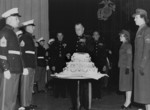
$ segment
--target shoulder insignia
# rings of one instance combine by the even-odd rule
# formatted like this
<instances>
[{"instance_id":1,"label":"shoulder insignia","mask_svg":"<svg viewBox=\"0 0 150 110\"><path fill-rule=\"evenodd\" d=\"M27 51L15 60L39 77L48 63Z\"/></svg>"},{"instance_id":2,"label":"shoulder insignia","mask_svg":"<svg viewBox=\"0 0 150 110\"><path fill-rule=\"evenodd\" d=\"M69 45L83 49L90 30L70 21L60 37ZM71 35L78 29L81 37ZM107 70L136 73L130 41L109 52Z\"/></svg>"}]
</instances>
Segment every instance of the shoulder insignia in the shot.
<instances>
[{"instance_id":1,"label":"shoulder insignia","mask_svg":"<svg viewBox=\"0 0 150 110\"><path fill-rule=\"evenodd\" d=\"M146 43L150 43L150 38L146 38L145 41Z\"/></svg>"},{"instance_id":2,"label":"shoulder insignia","mask_svg":"<svg viewBox=\"0 0 150 110\"><path fill-rule=\"evenodd\" d=\"M0 40L0 47L7 47L7 41L4 35Z\"/></svg>"},{"instance_id":3,"label":"shoulder insignia","mask_svg":"<svg viewBox=\"0 0 150 110\"><path fill-rule=\"evenodd\" d=\"M150 43L150 34L147 34L145 37L145 43Z\"/></svg>"},{"instance_id":4,"label":"shoulder insignia","mask_svg":"<svg viewBox=\"0 0 150 110\"><path fill-rule=\"evenodd\" d=\"M22 40L20 43L20 47L24 47L25 46L25 42Z\"/></svg>"},{"instance_id":5,"label":"shoulder insignia","mask_svg":"<svg viewBox=\"0 0 150 110\"><path fill-rule=\"evenodd\" d=\"M127 54L132 54L132 50L131 49L127 49Z\"/></svg>"}]
</instances>

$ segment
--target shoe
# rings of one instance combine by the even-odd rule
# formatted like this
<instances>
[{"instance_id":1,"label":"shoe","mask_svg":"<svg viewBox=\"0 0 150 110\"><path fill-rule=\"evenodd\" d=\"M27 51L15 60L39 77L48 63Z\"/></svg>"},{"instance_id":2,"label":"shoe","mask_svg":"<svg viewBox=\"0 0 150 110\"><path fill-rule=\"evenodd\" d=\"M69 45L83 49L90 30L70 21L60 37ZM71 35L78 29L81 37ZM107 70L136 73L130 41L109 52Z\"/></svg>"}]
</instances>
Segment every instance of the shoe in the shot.
<instances>
[{"instance_id":1,"label":"shoe","mask_svg":"<svg viewBox=\"0 0 150 110\"><path fill-rule=\"evenodd\" d=\"M30 108L32 109L37 108L37 105L32 105L31 103Z\"/></svg>"},{"instance_id":2,"label":"shoe","mask_svg":"<svg viewBox=\"0 0 150 110\"><path fill-rule=\"evenodd\" d=\"M25 110L25 107L21 107L19 108L17 109L19 110Z\"/></svg>"},{"instance_id":3,"label":"shoe","mask_svg":"<svg viewBox=\"0 0 150 110\"><path fill-rule=\"evenodd\" d=\"M78 110L74 107L70 107L69 110Z\"/></svg>"},{"instance_id":4,"label":"shoe","mask_svg":"<svg viewBox=\"0 0 150 110\"><path fill-rule=\"evenodd\" d=\"M138 108L138 110L147 110L144 108Z\"/></svg>"},{"instance_id":5,"label":"shoe","mask_svg":"<svg viewBox=\"0 0 150 110\"><path fill-rule=\"evenodd\" d=\"M46 93L46 90L41 90L39 91L37 92L39 93Z\"/></svg>"},{"instance_id":6,"label":"shoe","mask_svg":"<svg viewBox=\"0 0 150 110\"><path fill-rule=\"evenodd\" d=\"M121 110L129 110L127 109L131 108L131 104L130 103L127 107L123 105L121 106Z\"/></svg>"}]
</instances>

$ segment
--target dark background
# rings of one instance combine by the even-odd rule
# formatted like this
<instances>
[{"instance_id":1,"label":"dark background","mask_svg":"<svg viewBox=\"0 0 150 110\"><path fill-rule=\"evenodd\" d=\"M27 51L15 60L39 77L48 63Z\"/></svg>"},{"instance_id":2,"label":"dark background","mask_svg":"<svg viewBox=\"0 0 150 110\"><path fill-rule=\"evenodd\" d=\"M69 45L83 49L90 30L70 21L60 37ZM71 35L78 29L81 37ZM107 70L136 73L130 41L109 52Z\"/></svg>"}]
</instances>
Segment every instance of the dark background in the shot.
<instances>
[{"instance_id":1,"label":"dark background","mask_svg":"<svg viewBox=\"0 0 150 110\"><path fill-rule=\"evenodd\" d=\"M135 9L138 8L142 8L148 11L148 15L149 14L150 6L150 0L111 0L112 2L116 4L116 8L115 12L113 12L111 17L106 21L98 20L97 15L97 11L100 7L99 3L103 0L49 0L49 17L50 23L49 27L50 31L50 37L56 37L56 33L58 32L62 32L64 34L65 40L69 42L69 43L73 42L74 28L75 23L81 22L84 25L86 33L91 35L94 30L98 30L100 33L102 37L104 37L107 48L112 50L113 54L112 55L113 69L112 71L113 77L115 84L118 84L118 69L117 65L118 61L118 50L120 46L119 37L118 33L123 29L128 29L131 35L131 42L134 48L134 40L135 34L137 30L137 26L135 25L134 20L132 17L132 14L135 13Z\"/></svg>"}]
</instances>

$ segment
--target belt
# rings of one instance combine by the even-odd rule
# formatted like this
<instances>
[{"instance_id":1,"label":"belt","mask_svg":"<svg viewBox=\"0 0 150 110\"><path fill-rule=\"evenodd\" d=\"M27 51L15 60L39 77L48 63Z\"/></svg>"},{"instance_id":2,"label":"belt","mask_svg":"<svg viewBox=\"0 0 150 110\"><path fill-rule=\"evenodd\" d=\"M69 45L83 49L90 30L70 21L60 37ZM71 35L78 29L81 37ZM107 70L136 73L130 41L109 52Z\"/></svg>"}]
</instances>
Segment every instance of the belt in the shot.
<instances>
[{"instance_id":1,"label":"belt","mask_svg":"<svg viewBox=\"0 0 150 110\"><path fill-rule=\"evenodd\" d=\"M41 57L36 57L39 59L44 59L44 57L40 56Z\"/></svg>"},{"instance_id":2,"label":"belt","mask_svg":"<svg viewBox=\"0 0 150 110\"><path fill-rule=\"evenodd\" d=\"M33 51L25 51L25 53L31 54L35 54L35 52Z\"/></svg>"},{"instance_id":3,"label":"belt","mask_svg":"<svg viewBox=\"0 0 150 110\"><path fill-rule=\"evenodd\" d=\"M3 55L0 55L0 59L7 60L7 57Z\"/></svg>"},{"instance_id":4,"label":"belt","mask_svg":"<svg viewBox=\"0 0 150 110\"><path fill-rule=\"evenodd\" d=\"M10 54L14 54L19 55L21 54L20 51L10 50L8 50L9 55Z\"/></svg>"}]
</instances>

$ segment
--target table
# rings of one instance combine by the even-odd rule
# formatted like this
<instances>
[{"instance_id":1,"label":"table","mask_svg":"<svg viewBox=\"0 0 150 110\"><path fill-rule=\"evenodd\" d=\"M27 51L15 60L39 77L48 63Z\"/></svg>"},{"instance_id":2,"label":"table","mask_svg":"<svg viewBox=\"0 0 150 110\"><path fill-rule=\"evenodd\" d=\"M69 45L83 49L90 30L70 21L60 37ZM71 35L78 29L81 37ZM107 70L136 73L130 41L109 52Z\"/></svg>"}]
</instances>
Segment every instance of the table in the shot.
<instances>
[{"instance_id":1,"label":"table","mask_svg":"<svg viewBox=\"0 0 150 110\"><path fill-rule=\"evenodd\" d=\"M80 93L79 95L80 89L80 80L84 80L82 79L87 80L85 79L89 80L87 79L93 79L97 80L101 78L102 77L107 76L107 74L97 74L97 76L81 76L83 75L79 76L75 76L62 74L54 74L53 77L63 79L70 79L77 80L77 110L81 109L80 108ZM92 95L92 86L90 82L88 83L89 97L89 102L88 100L89 104L89 109L91 109Z\"/></svg>"}]
</instances>

